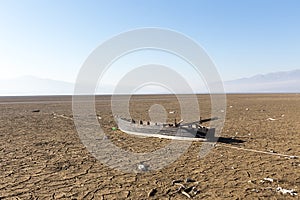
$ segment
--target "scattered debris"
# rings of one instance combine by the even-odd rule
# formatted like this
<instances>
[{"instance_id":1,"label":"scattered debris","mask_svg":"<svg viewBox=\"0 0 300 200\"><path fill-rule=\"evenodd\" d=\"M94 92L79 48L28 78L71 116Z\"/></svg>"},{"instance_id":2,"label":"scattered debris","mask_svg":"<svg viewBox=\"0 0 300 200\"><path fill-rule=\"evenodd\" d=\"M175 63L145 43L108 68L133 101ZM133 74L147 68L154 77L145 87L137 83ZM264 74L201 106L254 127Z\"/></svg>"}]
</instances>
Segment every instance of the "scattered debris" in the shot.
<instances>
[{"instance_id":1,"label":"scattered debris","mask_svg":"<svg viewBox=\"0 0 300 200\"><path fill-rule=\"evenodd\" d=\"M118 129L115 127L110 128L114 131L116 131Z\"/></svg>"},{"instance_id":2,"label":"scattered debris","mask_svg":"<svg viewBox=\"0 0 300 200\"><path fill-rule=\"evenodd\" d=\"M147 165L146 167L144 164L138 164L138 169L141 171L148 171Z\"/></svg>"},{"instance_id":3,"label":"scattered debris","mask_svg":"<svg viewBox=\"0 0 300 200\"><path fill-rule=\"evenodd\" d=\"M40 112L40 110L39 109L36 109L32 110L32 112Z\"/></svg>"},{"instance_id":4,"label":"scattered debris","mask_svg":"<svg viewBox=\"0 0 300 200\"><path fill-rule=\"evenodd\" d=\"M295 156L289 156L289 159L297 159L299 157Z\"/></svg>"},{"instance_id":5,"label":"scattered debris","mask_svg":"<svg viewBox=\"0 0 300 200\"><path fill-rule=\"evenodd\" d=\"M170 111L169 114L175 114L177 112L175 111Z\"/></svg>"},{"instance_id":6,"label":"scattered debris","mask_svg":"<svg viewBox=\"0 0 300 200\"><path fill-rule=\"evenodd\" d=\"M282 193L283 195L288 194L292 196L297 196L297 192L292 189L291 190L280 188L282 187L278 187L277 186L276 191Z\"/></svg>"},{"instance_id":7,"label":"scattered debris","mask_svg":"<svg viewBox=\"0 0 300 200\"><path fill-rule=\"evenodd\" d=\"M64 114L60 114L52 113L52 114L54 117L55 118L59 117L67 119L71 119L72 121L72 117L65 116Z\"/></svg>"},{"instance_id":8,"label":"scattered debris","mask_svg":"<svg viewBox=\"0 0 300 200\"><path fill-rule=\"evenodd\" d=\"M247 111L249 111L249 108L244 109Z\"/></svg>"},{"instance_id":9,"label":"scattered debris","mask_svg":"<svg viewBox=\"0 0 300 200\"><path fill-rule=\"evenodd\" d=\"M250 191L258 193L260 191L257 189L253 189Z\"/></svg>"},{"instance_id":10,"label":"scattered debris","mask_svg":"<svg viewBox=\"0 0 300 200\"><path fill-rule=\"evenodd\" d=\"M277 119L271 118L266 119L270 121L275 121Z\"/></svg>"},{"instance_id":11,"label":"scattered debris","mask_svg":"<svg viewBox=\"0 0 300 200\"><path fill-rule=\"evenodd\" d=\"M180 188L186 188L183 184L179 183L176 183L174 184L180 186Z\"/></svg>"},{"instance_id":12,"label":"scattered debris","mask_svg":"<svg viewBox=\"0 0 300 200\"><path fill-rule=\"evenodd\" d=\"M180 185L182 185L178 188L176 192L178 193L181 192L182 189L185 189L185 185L184 187L181 183ZM179 185L177 184L176 184L174 185Z\"/></svg>"},{"instance_id":13,"label":"scattered debris","mask_svg":"<svg viewBox=\"0 0 300 200\"><path fill-rule=\"evenodd\" d=\"M194 187L195 186L190 186L192 187L189 187L185 189L183 190L188 193L192 191Z\"/></svg>"},{"instance_id":14,"label":"scattered debris","mask_svg":"<svg viewBox=\"0 0 300 200\"><path fill-rule=\"evenodd\" d=\"M195 188L197 187L193 187L191 191L194 195L198 194L200 191Z\"/></svg>"},{"instance_id":15,"label":"scattered debris","mask_svg":"<svg viewBox=\"0 0 300 200\"><path fill-rule=\"evenodd\" d=\"M269 150L270 153L277 153L277 152L273 150Z\"/></svg>"},{"instance_id":16,"label":"scattered debris","mask_svg":"<svg viewBox=\"0 0 300 200\"><path fill-rule=\"evenodd\" d=\"M97 118L101 120L102 119L99 115Z\"/></svg>"},{"instance_id":17,"label":"scattered debris","mask_svg":"<svg viewBox=\"0 0 300 200\"><path fill-rule=\"evenodd\" d=\"M220 110L221 114L222 113L226 112L224 110Z\"/></svg>"},{"instance_id":18,"label":"scattered debris","mask_svg":"<svg viewBox=\"0 0 300 200\"><path fill-rule=\"evenodd\" d=\"M284 117L286 115L282 114L281 117Z\"/></svg>"},{"instance_id":19,"label":"scattered debris","mask_svg":"<svg viewBox=\"0 0 300 200\"><path fill-rule=\"evenodd\" d=\"M190 198L192 197L186 192L184 191L186 190L181 190L181 193L187 197Z\"/></svg>"},{"instance_id":20,"label":"scattered debris","mask_svg":"<svg viewBox=\"0 0 300 200\"><path fill-rule=\"evenodd\" d=\"M230 106L230 108L233 108L233 106Z\"/></svg>"},{"instance_id":21,"label":"scattered debris","mask_svg":"<svg viewBox=\"0 0 300 200\"><path fill-rule=\"evenodd\" d=\"M157 193L157 189L155 188L154 188L150 190L148 194L148 197L152 197Z\"/></svg>"},{"instance_id":22,"label":"scattered debris","mask_svg":"<svg viewBox=\"0 0 300 200\"><path fill-rule=\"evenodd\" d=\"M235 136L231 137L233 138L237 137L237 136L239 132L235 132Z\"/></svg>"},{"instance_id":23,"label":"scattered debris","mask_svg":"<svg viewBox=\"0 0 300 200\"><path fill-rule=\"evenodd\" d=\"M183 194L184 195L188 198L193 198L191 197L199 193L201 191L197 190L197 189L195 184L190 185L192 184L189 183L194 183L198 184L199 183L194 180L190 178L186 178L185 181L185 183L188 185L186 186L183 184L182 183L183 181L179 179L180 180L174 180L172 181L172 185L176 185L179 186L179 187L176 192L179 193ZM187 187L188 186L190 187Z\"/></svg>"},{"instance_id":24,"label":"scattered debris","mask_svg":"<svg viewBox=\"0 0 300 200\"><path fill-rule=\"evenodd\" d=\"M270 183L274 182L274 179L270 178L263 178L265 179L261 180L262 183L267 182L272 182Z\"/></svg>"},{"instance_id":25,"label":"scattered debris","mask_svg":"<svg viewBox=\"0 0 300 200\"><path fill-rule=\"evenodd\" d=\"M106 140L110 138L109 137L105 135L106 136L103 136L102 140Z\"/></svg>"}]
</instances>

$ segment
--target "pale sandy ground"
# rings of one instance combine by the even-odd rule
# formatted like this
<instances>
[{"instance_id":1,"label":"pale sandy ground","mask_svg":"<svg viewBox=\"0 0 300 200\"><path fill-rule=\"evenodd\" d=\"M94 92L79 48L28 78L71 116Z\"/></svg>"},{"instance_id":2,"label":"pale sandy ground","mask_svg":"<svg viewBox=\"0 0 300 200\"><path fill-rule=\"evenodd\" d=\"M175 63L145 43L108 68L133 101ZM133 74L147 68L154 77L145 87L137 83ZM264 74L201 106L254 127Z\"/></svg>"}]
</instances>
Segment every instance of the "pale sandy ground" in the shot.
<instances>
[{"instance_id":1,"label":"pale sandy ground","mask_svg":"<svg viewBox=\"0 0 300 200\"><path fill-rule=\"evenodd\" d=\"M62 97L26 98L20 99L10 98L0 98L0 199L149 199L189 199L178 190L180 186L172 183L173 180L182 180L181 184L188 188L194 186L198 193L186 191L194 199L299 199L300 185L300 159L281 155L300 156L300 95L295 94L267 95L260 95L228 95L226 122L222 134L223 138L204 159L199 159L198 155L202 143L194 142L187 151L175 162L158 171L151 171L144 173L126 173L106 166L93 157L81 142L76 131L72 117L72 109L69 97ZM110 102L108 97L97 97L97 113L101 118L100 123L112 142L125 150L136 152L149 152L165 146L171 141L155 138L139 138L117 131L112 131L111 127L116 126L110 110ZM153 103L163 104L168 111L178 108L178 104L173 97L162 96L158 97L135 97L129 105L133 116L147 119L147 111ZM199 96L201 112L205 118L210 116L208 96ZM298 196L284 195L276 191L277 186L298 192ZM272 178L274 182L260 181L265 178ZM155 191L152 197L148 197L151 190ZM187 178L196 181L186 183ZM31 112L35 109L40 109L40 112ZM268 120L269 117L276 120ZM250 150L263 151L256 152Z\"/></svg>"}]
</instances>

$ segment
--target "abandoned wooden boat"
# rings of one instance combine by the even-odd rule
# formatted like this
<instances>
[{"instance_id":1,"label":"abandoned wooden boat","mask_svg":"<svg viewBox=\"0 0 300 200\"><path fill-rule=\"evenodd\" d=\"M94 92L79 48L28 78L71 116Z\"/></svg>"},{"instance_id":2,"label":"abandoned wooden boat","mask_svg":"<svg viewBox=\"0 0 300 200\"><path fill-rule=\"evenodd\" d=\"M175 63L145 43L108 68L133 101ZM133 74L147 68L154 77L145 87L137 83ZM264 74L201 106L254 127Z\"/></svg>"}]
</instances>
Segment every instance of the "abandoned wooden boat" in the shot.
<instances>
[{"instance_id":1,"label":"abandoned wooden boat","mask_svg":"<svg viewBox=\"0 0 300 200\"><path fill-rule=\"evenodd\" d=\"M202 120L195 122L182 124L183 120L177 123L175 119L175 124L157 123L140 121L136 122L136 121L132 119L128 119L120 117L116 117L116 121L119 129L123 132L144 137L155 137L169 139L185 140L198 141L206 141L208 135L213 137L215 129L203 126L201 123L206 121L215 120L211 119Z\"/></svg>"}]
</instances>

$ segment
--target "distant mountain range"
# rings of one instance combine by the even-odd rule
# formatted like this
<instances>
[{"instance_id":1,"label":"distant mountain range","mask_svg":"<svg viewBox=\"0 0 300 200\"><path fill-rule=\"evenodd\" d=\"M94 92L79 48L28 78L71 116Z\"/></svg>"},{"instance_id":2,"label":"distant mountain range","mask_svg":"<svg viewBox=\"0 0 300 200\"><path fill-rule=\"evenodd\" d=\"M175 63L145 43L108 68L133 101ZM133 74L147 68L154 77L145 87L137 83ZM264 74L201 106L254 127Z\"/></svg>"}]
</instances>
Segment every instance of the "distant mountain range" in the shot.
<instances>
[{"instance_id":1,"label":"distant mountain range","mask_svg":"<svg viewBox=\"0 0 300 200\"><path fill-rule=\"evenodd\" d=\"M267 74L259 75L247 78L243 78L224 82L224 88L227 93L300 93L300 68L299 70L276 72ZM12 79L0 80L0 96L41 95L69 95L73 94L74 87L74 83L67 82L48 79L44 79L31 76L25 76L18 78ZM101 91L108 93L112 93L113 90L113 86L109 86L105 87L101 86Z\"/></svg>"},{"instance_id":2,"label":"distant mountain range","mask_svg":"<svg viewBox=\"0 0 300 200\"><path fill-rule=\"evenodd\" d=\"M62 81L47 79L38 78L33 76L25 76L21 77L12 79L0 80L0 95L3 96L18 96L25 95L23 96L30 95L56 95L71 94L73 93L74 85L73 83L66 82Z\"/></svg>"},{"instance_id":3,"label":"distant mountain range","mask_svg":"<svg viewBox=\"0 0 300 200\"><path fill-rule=\"evenodd\" d=\"M229 81L224 81L224 86L227 93L300 93L300 70L294 70L288 71L277 72L266 74L258 75L248 78L243 78L235 80Z\"/></svg>"}]
</instances>

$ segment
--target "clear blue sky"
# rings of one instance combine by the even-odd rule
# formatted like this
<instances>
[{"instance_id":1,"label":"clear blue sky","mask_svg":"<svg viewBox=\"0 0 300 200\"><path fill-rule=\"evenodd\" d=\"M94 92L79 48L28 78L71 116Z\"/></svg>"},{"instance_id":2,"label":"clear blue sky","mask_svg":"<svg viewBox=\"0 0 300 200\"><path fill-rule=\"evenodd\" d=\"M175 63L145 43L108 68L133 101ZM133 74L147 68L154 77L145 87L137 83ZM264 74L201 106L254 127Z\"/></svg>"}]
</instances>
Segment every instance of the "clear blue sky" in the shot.
<instances>
[{"instance_id":1,"label":"clear blue sky","mask_svg":"<svg viewBox=\"0 0 300 200\"><path fill-rule=\"evenodd\" d=\"M175 30L185 34L197 41L207 52L214 61L221 76L225 80L251 76L256 74L295 69L300 69L300 0L294 0L202 0L189 1L159 0L108 0L104 1L44 0L0 0L0 78L10 78L28 75L74 82L81 65L94 48L107 39L119 33L136 28L147 27L161 27Z\"/></svg>"}]
</instances>

